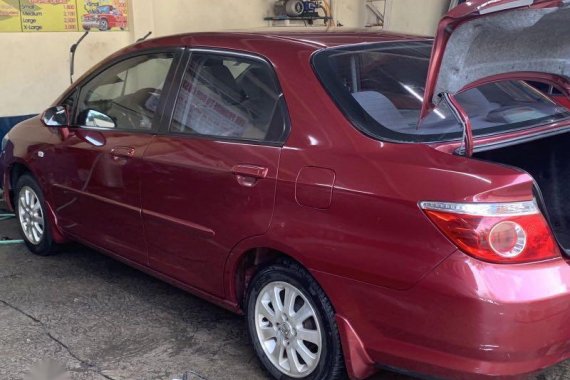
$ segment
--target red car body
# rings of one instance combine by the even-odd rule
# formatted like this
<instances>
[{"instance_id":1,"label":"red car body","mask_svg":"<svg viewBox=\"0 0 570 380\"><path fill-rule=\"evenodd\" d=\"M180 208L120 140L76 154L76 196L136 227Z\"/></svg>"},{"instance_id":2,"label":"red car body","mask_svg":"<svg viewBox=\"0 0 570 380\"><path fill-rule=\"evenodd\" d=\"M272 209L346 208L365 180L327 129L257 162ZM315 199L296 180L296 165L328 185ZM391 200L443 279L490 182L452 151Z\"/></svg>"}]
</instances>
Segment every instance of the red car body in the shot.
<instances>
[{"instance_id":1,"label":"red car body","mask_svg":"<svg viewBox=\"0 0 570 380\"><path fill-rule=\"evenodd\" d=\"M284 146L264 146L206 139L183 139L161 134L131 134L73 128L57 129L44 127L38 117L25 122L11 131L3 159L5 198L10 206L14 175L25 170L35 175L44 190L56 241L78 240L142 270L236 312L241 312L243 295L255 263L279 254L291 257L310 271L334 305L348 371L353 379L363 379L383 367L448 378L521 377L570 358L570 264L566 257L515 265L488 263L467 255L440 232L417 205L423 200L444 200L448 202L511 202L532 200L533 179L527 174L509 167L451 154L461 142L399 144L374 140L359 132L331 99L314 72L310 58L321 49L364 42L416 41L422 38L386 33L273 33L191 34L146 41L122 50L100 65L105 65L126 54L146 49L206 47L251 53L266 58L275 69L287 103L291 127ZM67 224L55 205L64 193L74 193L81 205L72 208L76 218L90 221L77 229ZM570 127L566 122L473 141L480 144ZM258 167L268 169L254 187L239 186L239 179ZM108 154L116 147L133 147L129 160ZM476 6L461 5L461 20L472 18ZM445 41L443 28L436 42L435 62ZM177 255L181 247L193 247L192 251ZM98 171L106 178L86 175ZM53 104L59 104L73 88ZM428 82L426 99L433 87Z\"/></svg>"}]
</instances>

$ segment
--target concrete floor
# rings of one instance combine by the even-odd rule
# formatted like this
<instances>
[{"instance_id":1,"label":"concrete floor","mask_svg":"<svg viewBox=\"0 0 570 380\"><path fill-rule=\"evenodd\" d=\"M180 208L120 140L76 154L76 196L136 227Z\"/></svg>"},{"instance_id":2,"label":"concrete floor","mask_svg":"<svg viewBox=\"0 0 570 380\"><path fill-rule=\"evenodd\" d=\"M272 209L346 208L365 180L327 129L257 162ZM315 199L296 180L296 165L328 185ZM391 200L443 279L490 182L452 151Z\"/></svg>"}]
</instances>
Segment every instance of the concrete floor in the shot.
<instances>
[{"instance_id":1,"label":"concrete floor","mask_svg":"<svg viewBox=\"0 0 570 380\"><path fill-rule=\"evenodd\" d=\"M181 379L186 375L185 379L267 379L267 375L261 369L249 344L244 319L95 252L81 247L72 247L55 256L44 258L31 255L23 244L0 246L0 380L20 379L49 380L44 377L29 375L34 370L43 374L63 368L66 375L48 379L57 380ZM540 376L541 380L570 379L570 364L563 364ZM14 220L0 222L0 237L18 237ZM380 373L374 380L404 380L410 378L390 373Z\"/></svg>"}]
</instances>

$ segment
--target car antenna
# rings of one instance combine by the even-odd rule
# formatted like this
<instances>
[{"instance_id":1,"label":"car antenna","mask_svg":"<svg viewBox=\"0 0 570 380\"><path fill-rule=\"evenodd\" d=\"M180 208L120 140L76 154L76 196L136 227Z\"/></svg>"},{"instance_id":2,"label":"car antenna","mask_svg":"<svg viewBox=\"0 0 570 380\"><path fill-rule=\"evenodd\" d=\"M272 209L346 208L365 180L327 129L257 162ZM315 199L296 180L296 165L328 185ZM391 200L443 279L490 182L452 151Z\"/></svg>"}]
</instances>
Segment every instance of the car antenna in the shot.
<instances>
[{"instance_id":1,"label":"car antenna","mask_svg":"<svg viewBox=\"0 0 570 380\"><path fill-rule=\"evenodd\" d=\"M138 39L136 42L140 42L146 40L152 33L152 31L149 31L146 35Z\"/></svg>"},{"instance_id":2,"label":"car antenna","mask_svg":"<svg viewBox=\"0 0 570 380\"><path fill-rule=\"evenodd\" d=\"M84 38L88 35L90 31L88 29L79 39L79 40L70 47L70 81L72 85L73 83L74 67L75 53L77 48Z\"/></svg>"}]
</instances>

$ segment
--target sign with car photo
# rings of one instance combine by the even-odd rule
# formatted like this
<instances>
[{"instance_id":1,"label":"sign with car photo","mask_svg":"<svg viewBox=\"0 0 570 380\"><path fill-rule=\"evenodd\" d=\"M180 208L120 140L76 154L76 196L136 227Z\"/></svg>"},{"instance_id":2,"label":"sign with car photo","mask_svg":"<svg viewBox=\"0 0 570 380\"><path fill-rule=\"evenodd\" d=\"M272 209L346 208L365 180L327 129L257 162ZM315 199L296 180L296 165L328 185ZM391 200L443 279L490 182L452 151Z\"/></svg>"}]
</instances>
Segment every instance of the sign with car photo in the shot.
<instances>
[{"instance_id":1,"label":"sign with car photo","mask_svg":"<svg viewBox=\"0 0 570 380\"><path fill-rule=\"evenodd\" d=\"M99 0L95 1L87 0L0 0L0 32L75 32L84 30L97 31L119 31L128 29L128 8L126 0Z\"/></svg>"}]
</instances>

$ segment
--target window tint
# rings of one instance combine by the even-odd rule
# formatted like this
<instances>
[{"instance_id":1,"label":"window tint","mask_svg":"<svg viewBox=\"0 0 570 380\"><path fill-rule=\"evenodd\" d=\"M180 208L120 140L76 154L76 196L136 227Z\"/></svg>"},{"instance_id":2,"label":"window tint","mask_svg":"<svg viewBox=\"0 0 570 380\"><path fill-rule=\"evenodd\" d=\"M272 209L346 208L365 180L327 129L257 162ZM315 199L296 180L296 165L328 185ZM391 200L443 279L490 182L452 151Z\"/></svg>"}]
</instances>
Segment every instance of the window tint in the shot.
<instances>
[{"instance_id":1,"label":"window tint","mask_svg":"<svg viewBox=\"0 0 570 380\"><path fill-rule=\"evenodd\" d=\"M550 96L563 96L562 92L552 85L546 84L547 83L537 82L532 81L527 83L529 84L540 91L544 94Z\"/></svg>"},{"instance_id":2,"label":"window tint","mask_svg":"<svg viewBox=\"0 0 570 380\"><path fill-rule=\"evenodd\" d=\"M418 124L430 60L432 42L408 42L351 46L324 50L316 55L313 62L320 80L341 109L357 127L371 137L406 142L442 141L462 138L462 129L445 104L440 106ZM570 117L569 112L523 81L506 81L479 87L457 95L457 99L471 118L474 135L492 134L546 123Z\"/></svg>"},{"instance_id":3,"label":"window tint","mask_svg":"<svg viewBox=\"0 0 570 380\"><path fill-rule=\"evenodd\" d=\"M154 54L131 58L116 64L101 73L81 88L77 109L77 125L85 125L85 118L88 111L94 110L109 116L115 123L117 129L132 130L151 130L152 122L158 107L164 83L173 60L173 54Z\"/></svg>"},{"instance_id":4,"label":"window tint","mask_svg":"<svg viewBox=\"0 0 570 380\"><path fill-rule=\"evenodd\" d=\"M217 54L193 53L182 83L176 104L170 132L178 133L255 141L266 141L279 142L282 137L285 125L283 101L272 68L265 62L255 59Z\"/></svg>"}]
</instances>

